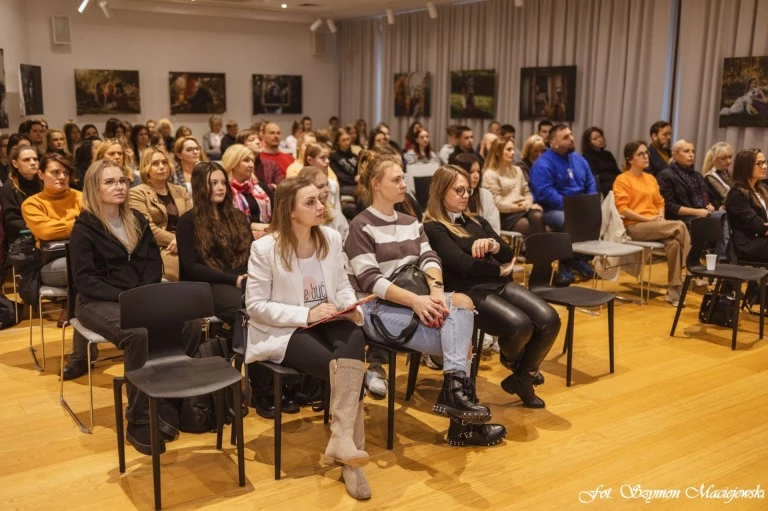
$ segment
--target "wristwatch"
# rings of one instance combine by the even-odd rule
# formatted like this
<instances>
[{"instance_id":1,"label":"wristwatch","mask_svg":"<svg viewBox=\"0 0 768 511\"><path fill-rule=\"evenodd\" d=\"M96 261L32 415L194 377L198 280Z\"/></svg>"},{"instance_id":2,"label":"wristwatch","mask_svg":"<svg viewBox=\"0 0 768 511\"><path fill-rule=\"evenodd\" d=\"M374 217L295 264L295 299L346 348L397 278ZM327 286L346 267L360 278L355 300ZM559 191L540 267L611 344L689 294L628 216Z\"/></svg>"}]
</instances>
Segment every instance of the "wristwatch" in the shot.
<instances>
[{"instance_id":1,"label":"wristwatch","mask_svg":"<svg viewBox=\"0 0 768 511\"><path fill-rule=\"evenodd\" d=\"M431 286L431 287L436 288L443 288L444 286L443 282L439 281L434 281Z\"/></svg>"}]
</instances>

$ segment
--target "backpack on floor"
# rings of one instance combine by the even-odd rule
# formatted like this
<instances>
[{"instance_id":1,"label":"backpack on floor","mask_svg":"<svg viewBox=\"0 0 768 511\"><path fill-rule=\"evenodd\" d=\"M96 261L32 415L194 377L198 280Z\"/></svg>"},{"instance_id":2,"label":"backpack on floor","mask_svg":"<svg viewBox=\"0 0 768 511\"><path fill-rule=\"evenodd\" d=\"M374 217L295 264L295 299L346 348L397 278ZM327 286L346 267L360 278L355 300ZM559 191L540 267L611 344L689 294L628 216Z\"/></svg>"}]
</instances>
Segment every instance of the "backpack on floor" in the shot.
<instances>
[{"instance_id":1,"label":"backpack on floor","mask_svg":"<svg viewBox=\"0 0 768 511\"><path fill-rule=\"evenodd\" d=\"M17 312L19 312L18 316L20 317L21 313L18 309L23 307L22 305L15 302L3 295L0 295L0 330L14 326L18 323L17 318Z\"/></svg>"}]
</instances>

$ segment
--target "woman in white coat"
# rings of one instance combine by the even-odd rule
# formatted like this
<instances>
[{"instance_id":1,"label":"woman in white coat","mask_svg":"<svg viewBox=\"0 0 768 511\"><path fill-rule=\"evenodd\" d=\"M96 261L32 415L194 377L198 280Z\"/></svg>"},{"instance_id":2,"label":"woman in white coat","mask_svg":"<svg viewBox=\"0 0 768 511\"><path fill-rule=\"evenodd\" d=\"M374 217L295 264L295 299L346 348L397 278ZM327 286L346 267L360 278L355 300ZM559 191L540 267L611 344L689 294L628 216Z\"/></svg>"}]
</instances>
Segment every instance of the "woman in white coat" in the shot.
<instances>
[{"instance_id":1,"label":"woman in white coat","mask_svg":"<svg viewBox=\"0 0 768 511\"><path fill-rule=\"evenodd\" d=\"M292 178L284 181L278 186L272 220L272 234L263 237L252 244L249 262L245 301L250 320L246 362L269 361L284 365L329 382L331 387L331 437L325 452L325 461L334 461L343 465L342 473L348 493L356 499L370 498L371 491L362 467L370 459L364 449L362 390L364 370L364 339L361 327L364 318L359 307L343 315L335 315L357 301L344 268L341 237L338 232L323 226L325 208L319 197L319 191L309 179Z\"/></svg>"}]
</instances>

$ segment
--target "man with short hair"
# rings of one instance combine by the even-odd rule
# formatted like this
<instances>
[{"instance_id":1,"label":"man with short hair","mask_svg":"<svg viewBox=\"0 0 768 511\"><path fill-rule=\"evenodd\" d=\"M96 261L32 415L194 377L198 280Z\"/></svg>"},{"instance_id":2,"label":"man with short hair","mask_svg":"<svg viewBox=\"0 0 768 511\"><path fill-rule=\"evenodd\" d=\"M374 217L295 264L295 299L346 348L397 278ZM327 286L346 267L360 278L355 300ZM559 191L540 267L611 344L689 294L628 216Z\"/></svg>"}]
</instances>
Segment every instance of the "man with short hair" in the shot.
<instances>
[{"instance_id":1,"label":"man with short hair","mask_svg":"<svg viewBox=\"0 0 768 511\"><path fill-rule=\"evenodd\" d=\"M473 131L467 126L459 126L457 130L457 144L449 159L449 163L457 156L460 154L465 153L471 154L477 157L480 162L481 169L484 164L484 158L474 149L473 144L474 139L473 136Z\"/></svg>"},{"instance_id":2,"label":"man with short hair","mask_svg":"<svg viewBox=\"0 0 768 511\"><path fill-rule=\"evenodd\" d=\"M654 123L650 129L651 144L648 148L649 154L649 166L645 171L658 177L659 173L668 168L672 153L670 149L670 145L672 137L672 132L671 125L666 121L661 120Z\"/></svg>"},{"instance_id":3,"label":"man with short hair","mask_svg":"<svg viewBox=\"0 0 768 511\"><path fill-rule=\"evenodd\" d=\"M500 128L500 137L502 137L511 136L513 141L515 140L516 134L516 130L514 126L510 124L503 124Z\"/></svg>"},{"instance_id":4,"label":"man with short hair","mask_svg":"<svg viewBox=\"0 0 768 511\"><path fill-rule=\"evenodd\" d=\"M46 131L41 121L34 119L27 121L27 135L32 146L42 153L45 153L45 135Z\"/></svg>"},{"instance_id":5,"label":"man with short hair","mask_svg":"<svg viewBox=\"0 0 768 511\"><path fill-rule=\"evenodd\" d=\"M270 122L264 128L264 136L262 140L262 144L263 150L259 156L262 161L271 161L277 164L282 173L283 177L285 177L288 166L294 162L294 158L289 154L281 152L279 148L281 139L281 131L278 125Z\"/></svg>"},{"instance_id":6,"label":"man with short hair","mask_svg":"<svg viewBox=\"0 0 768 511\"><path fill-rule=\"evenodd\" d=\"M328 128L330 132L335 132L339 130L339 118L335 116L333 116L329 118L329 124Z\"/></svg>"},{"instance_id":7,"label":"man with short hair","mask_svg":"<svg viewBox=\"0 0 768 511\"><path fill-rule=\"evenodd\" d=\"M302 132L308 132L312 131L312 120L310 117L306 116L301 119Z\"/></svg>"},{"instance_id":8,"label":"man with short hair","mask_svg":"<svg viewBox=\"0 0 768 511\"><path fill-rule=\"evenodd\" d=\"M498 137L502 136L501 130L502 126L498 121L492 121L489 126L488 131L488 133L491 133Z\"/></svg>"},{"instance_id":9,"label":"man with short hair","mask_svg":"<svg viewBox=\"0 0 768 511\"><path fill-rule=\"evenodd\" d=\"M552 127L550 135L551 145L533 164L530 175L531 179L530 186L535 202L544 208L544 222L554 230L562 232L564 225L563 197L567 196L597 193L596 183L588 163L581 155L575 152L574 136L566 124L559 124ZM572 268L586 278L593 278L594 272L587 262L575 257ZM560 273L561 278L567 280L572 277L567 270Z\"/></svg>"},{"instance_id":10,"label":"man with short hair","mask_svg":"<svg viewBox=\"0 0 768 511\"><path fill-rule=\"evenodd\" d=\"M548 148L550 145L550 141L551 131L554 124L550 121L545 119L539 122L537 130L539 136L543 138L546 145Z\"/></svg>"},{"instance_id":11,"label":"man with short hair","mask_svg":"<svg viewBox=\"0 0 768 511\"><path fill-rule=\"evenodd\" d=\"M228 120L226 123L226 132L222 139L220 147L222 155L226 150L227 148L236 143L237 135L239 131L239 126L236 120Z\"/></svg>"},{"instance_id":12,"label":"man with short hair","mask_svg":"<svg viewBox=\"0 0 768 511\"><path fill-rule=\"evenodd\" d=\"M487 155L494 141L498 139L497 135L489 132L484 135L479 145L478 152L483 159L487 158Z\"/></svg>"},{"instance_id":13,"label":"man with short hair","mask_svg":"<svg viewBox=\"0 0 768 511\"><path fill-rule=\"evenodd\" d=\"M439 150L438 155L442 165L446 165L458 142L458 137L457 139L459 125L449 125L446 130L447 139L447 143Z\"/></svg>"}]
</instances>

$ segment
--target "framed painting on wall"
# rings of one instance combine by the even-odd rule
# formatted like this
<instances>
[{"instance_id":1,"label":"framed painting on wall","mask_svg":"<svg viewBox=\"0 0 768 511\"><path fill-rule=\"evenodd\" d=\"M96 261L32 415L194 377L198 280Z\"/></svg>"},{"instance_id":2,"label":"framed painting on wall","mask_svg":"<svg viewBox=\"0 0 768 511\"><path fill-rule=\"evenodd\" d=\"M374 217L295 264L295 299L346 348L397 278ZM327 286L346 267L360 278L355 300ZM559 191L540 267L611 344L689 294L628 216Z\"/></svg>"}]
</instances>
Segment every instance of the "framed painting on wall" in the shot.
<instances>
[{"instance_id":1,"label":"framed painting on wall","mask_svg":"<svg viewBox=\"0 0 768 511\"><path fill-rule=\"evenodd\" d=\"M96 114L136 114L141 113L140 100L139 71L74 69L77 115Z\"/></svg>"},{"instance_id":2,"label":"framed painting on wall","mask_svg":"<svg viewBox=\"0 0 768 511\"><path fill-rule=\"evenodd\" d=\"M4 50L0 48L0 128L5 129L9 127L9 118L7 113L6 96L6 84L4 66Z\"/></svg>"},{"instance_id":3,"label":"framed painting on wall","mask_svg":"<svg viewBox=\"0 0 768 511\"><path fill-rule=\"evenodd\" d=\"M431 77L430 73L415 73L396 73L394 76L394 108L396 117L431 117Z\"/></svg>"},{"instance_id":4,"label":"framed painting on wall","mask_svg":"<svg viewBox=\"0 0 768 511\"><path fill-rule=\"evenodd\" d=\"M465 119L469 118L488 119L495 117L495 105L496 75L495 70L474 70L470 71L451 71L450 106L450 118L455 119Z\"/></svg>"},{"instance_id":5,"label":"framed painting on wall","mask_svg":"<svg viewBox=\"0 0 768 511\"><path fill-rule=\"evenodd\" d=\"M41 115L44 113L43 106L43 96L41 67L39 66L20 64L19 78L20 82L21 114L25 116L32 115Z\"/></svg>"},{"instance_id":6,"label":"framed painting on wall","mask_svg":"<svg viewBox=\"0 0 768 511\"><path fill-rule=\"evenodd\" d=\"M768 56L758 57L724 58L723 74L720 105L719 126L768 127Z\"/></svg>"},{"instance_id":7,"label":"framed painting on wall","mask_svg":"<svg viewBox=\"0 0 768 511\"><path fill-rule=\"evenodd\" d=\"M253 114L301 114L303 108L302 93L302 75L277 75L253 74L252 82Z\"/></svg>"},{"instance_id":8,"label":"framed painting on wall","mask_svg":"<svg viewBox=\"0 0 768 511\"><path fill-rule=\"evenodd\" d=\"M226 112L226 86L224 73L169 72L170 111L172 115L188 113L219 114Z\"/></svg>"},{"instance_id":9,"label":"framed painting on wall","mask_svg":"<svg viewBox=\"0 0 768 511\"><path fill-rule=\"evenodd\" d=\"M547 119L551 121L574 121L576 90L576 66L562 66L554 67L521 68L520 101L520 120L532 120Z\"/></svg>"}]
</instances>

